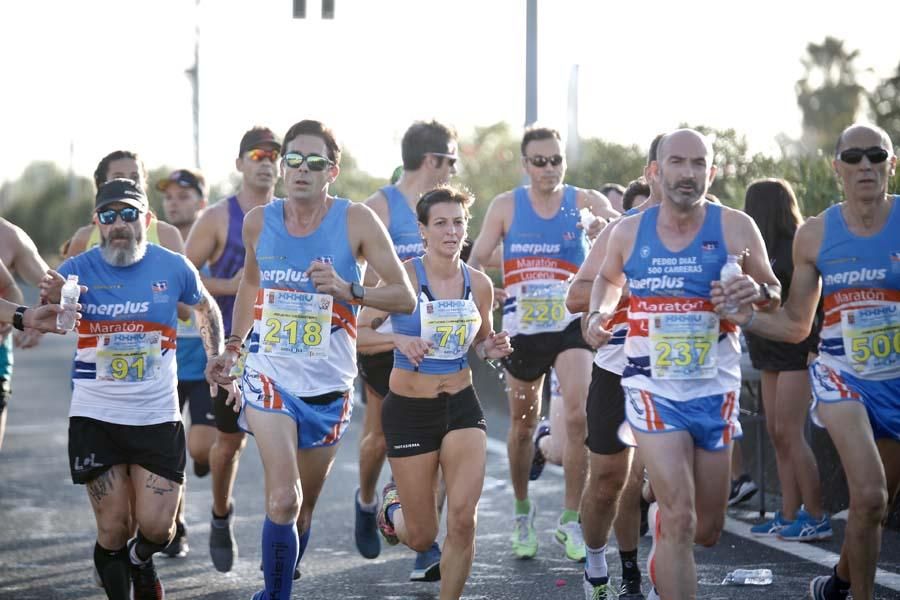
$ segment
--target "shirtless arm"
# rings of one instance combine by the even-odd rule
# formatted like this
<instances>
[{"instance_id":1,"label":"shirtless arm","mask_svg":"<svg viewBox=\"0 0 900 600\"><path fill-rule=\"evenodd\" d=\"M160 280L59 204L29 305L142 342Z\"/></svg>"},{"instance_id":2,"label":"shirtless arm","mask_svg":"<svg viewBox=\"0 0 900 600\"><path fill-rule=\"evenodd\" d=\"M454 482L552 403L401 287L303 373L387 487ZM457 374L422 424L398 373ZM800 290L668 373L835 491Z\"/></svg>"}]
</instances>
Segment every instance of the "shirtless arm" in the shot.
<instances>
[{"instance_id":1,"label":"shirtless arm","mask_svg":"<svg viewBox=\"0 0 900 600\"><path fill-rule=\"evenodd\" d=\"M64 258L70 258L84 252L87 248L87 244L94 226L91 224L79 228L75 233L68 244Z\"/></svg>"},{"instance_id":2,"label":"shirtless arm","mask_svg":"<svg viewBox=\"0 0 900 600\"><path fill-rule=\"evenodd\" d=\"M11 262L6 266L10 271L19 275L23 280L32 285L38 286L49 266L40 255L35 244L23 229L3 219L2 224L4 241L11 244L13 249Z\"/></svg>"},{"instance_id":3,"label":"shirtless arm","mask_svg":"<svg viewBox=\"0 0 900 600\"><path fill-rule=\"evenodd\" d=\"M471 283L476 304L481 316L481 326L472 345L477 356L482 359L500 359L510 354L512 350L508 333L504 330L494 333L492 315L494 300L494 291L493 284L489 277L483 273L474 270L470 270Z\"/></svg>"},{"instance_id":4,"label":"shirtless arm","mask_svg":"<svg viewBox=\"0 0 900 600\"><path fill-rule=\"evenodd\" d=\"M723 216L723 222L727 228L726 237L729 254L745 253L742 268L743 274L725 284L725 292L728 296L729 301L739 304L746 302L758 302L765 300L759 284L766 284L773 298L762 309L768 311L776 310L780 304L781 287L771 267L764 242L754 220L741 211L727 210Z\"/></svg>"},{"instance_id":5,"label":"shirtless arm","mask_svg":"<svg viewBox=\"0 0 900 600\"><path fill-rule=\"evenodd\" d=\"M575 276L568 290L566 298L566 307L572 314L588 311L594 282L600 270L605 254L610 235L616 222L612 222L606 225L595 240L587 256Z\"/></svg>"},{"instance_id":6,"label":"shirtless arm","mask_svg":"<svg viewBox=\"0 0 900 600\"><path fill-rule=\"evenodd\" d=\"M159 242L161 246L179 254L185 255L185 246L180 233L178 229L170 224L161 221L157 221L157 230L159 238Z\"/></svg>"},{"instance_id":7,"label":"shirtless arm","mask_svg":"<svg viewBox=\"0 0 900 600\"><path fill-rule=\"evenodd\" d=\"M614 314L625 284L624 265L626 256L631 254L639 220L636 216L625 220L611 231L607 246L608 250L605 255L598 274L593 282L589 306L590 311L582 327L585 339L591 346L596 347L603 345L611 338L612 332L602 327Z\"/></svg>"},{"instance_id":8,"label":"shirtless arm","mask_svg":"<svg viewBox=\"0 0 900 600\"><path fill-rule=\"evenodd\" d=\"M494 198L488 209L479 234L474 243L469 258L468 265L473 268L481 270L490 263L493 255L505 236L512 213L513 205L513 197L511 192L506 192Z\"/></svg>"},{"instance_id":9,"label":"shirtless arm","mask_svg":"<svg viewBox=\"0 0 900 600\"><path fill-rule=\"evenodd\" d=\"M364 307L360 312L357 321L357 351L362 354L374 354L391 350L395 348L392 334L378 332L377 328L383 324L389 313L370 307Z\"/></svg>"},{"instance_id":10,"label":"shirtless arm","mask_svg":"<svg viewBox=\"0 0 900 600\"><path fill-rule=\"evenodd\" d=\"M218 258L224 247L224 236L228 226L227 204L220 202L204 212L192 227L187 239L184 252L186 256L198 269ZM241 278L241 270L229 279L206 276L201 276L204 285L212 295L236 295Z\"/></svg>"},{"instance_id":11,"label":"shirtless arm","mask_svg":"<svg viewBox=\"0 0 900 600\"><path fill-rule=\"evenodd\" d=\"M201 301L192 307L194 312L196 322L207 356L211 358L221 354L223 342L223 325L221 313L217 304L207 290L203 289Z\"/></svg>"},{"instance_id":12,"label":"shirtless arm","mask_svg":"<svg viewBox=\"0 0 900 600\"><path fill-rule=\"evenodd\" d=\"M384 285L373 288L366 287L362 304L390 312L410 313L415 309L416 301L408 276L395 253L386 229L371 209L363 205L351 205L348 211L349 228L358 256L363 258L378 274ZM349 292L350 284L346 283L346 295L342 295L343 300L353 299Z\"/></svg>"},{"instance_id":13,"label":"shirtless arm","mask_svg":"<svg viewBox=\"0 0 900 600\"><path fill-rule=\"evenodd\" d=\"M772 340L799 343L809 335L815 315L821 291L821 281L820 274L816 266L816 257L822 242L823 224L821 216L809 220L801 226L796 235L793 246L793 255L794 267L788 300L780 309L770 313L760 312L752 313L752 305L744 303L737 313L723 313L723 316L742 326L744 330ZM713 297L713 302L718 307L725 303L725 296L720 291ZM753 316L749 327L745 324Z\"/></svg>"}]
</instances>

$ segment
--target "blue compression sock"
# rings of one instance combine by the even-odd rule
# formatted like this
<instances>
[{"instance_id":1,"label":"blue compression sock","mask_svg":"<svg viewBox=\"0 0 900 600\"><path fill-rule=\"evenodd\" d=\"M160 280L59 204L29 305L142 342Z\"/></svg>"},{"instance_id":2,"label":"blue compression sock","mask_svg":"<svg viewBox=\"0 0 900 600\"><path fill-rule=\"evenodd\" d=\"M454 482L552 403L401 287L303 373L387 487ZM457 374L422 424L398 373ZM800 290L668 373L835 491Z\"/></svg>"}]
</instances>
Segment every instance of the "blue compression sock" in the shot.
<instances>
[{"instance_id":1,"label":"blue compression sock","mask_svg":"<svg viewBox=\"0 0 900 600\"><path fill-rule=\"evenodd\" d=\"M264 578L266 589L265 597L282 600L290 600L293 580L293 568L296 564L298 553L298 538L295 523L284 525L279 525L273 522L266 516L263 527L262 536L262 550Z\"/></svg>"},{"instance_id":2,"label":"blue compression sock","mask_svg":"<svg viewBox=\"0 0 900 600\"><path fill-rule=\"evenodd\" d=\"M299 536L297 565L303 557L309 541L311 529L311 523L310 528L301 535Z\"/></svg>"}]
</instances>

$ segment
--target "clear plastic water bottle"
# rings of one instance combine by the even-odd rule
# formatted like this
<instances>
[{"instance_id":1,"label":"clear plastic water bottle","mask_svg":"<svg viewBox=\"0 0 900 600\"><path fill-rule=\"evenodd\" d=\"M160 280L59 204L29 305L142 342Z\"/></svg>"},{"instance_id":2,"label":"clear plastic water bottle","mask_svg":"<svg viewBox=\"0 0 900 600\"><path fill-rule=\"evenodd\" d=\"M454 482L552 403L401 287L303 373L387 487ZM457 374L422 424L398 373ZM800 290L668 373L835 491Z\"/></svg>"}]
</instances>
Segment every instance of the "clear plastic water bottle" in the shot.
<instances>
[{"instance_id":1,"label":"clear plastic water bottle","mask_svg":"<svg viewBox=\"0 0 900 600\"><path fill-rule=\"evenodd\" d=\"M770 585L773 581L773 575L771 569L738 569L727 574L722 583L724 585Z\"/></svg>"},{"instance_id":2,"label":"clear plastic water bottle","mask_svg":"<svg viewBox=\"0 0 900 600\"><path fill-rule=\"evenodd\" d=\"M60 304L64 310L57 315L57 328L64 330L70 330L74 329L76 321L77 306L80 293L79 279L77 275L68 275L67 280L63 286L61 292L61 299Z\"/></svg>"},{"instance_id":3,"label":"clear plastic water bottle","mask_svg":"<svg viewBox=\"0 0 900 600\"><path fill-rule=\"evenodd\" d=\"M579 212L581 226L586 230L590 227L597 218L593 213L588 207L582 207Z\"/></svg>"},{"instance_id":4,"label":"clear plastic water bottle","mask_svg":"<svg viewBox=\"0 0 900 600\"><path fill-rule=\"evenodd\" d=\"M740 265L740 256L729 254L727 257L727 261L720 271L720 281L723 285L742 274L742 269ZM737 304L730 302L726 302L725 308L727 313L736 313L739 308Z\"/></svg>"}]
</instances>

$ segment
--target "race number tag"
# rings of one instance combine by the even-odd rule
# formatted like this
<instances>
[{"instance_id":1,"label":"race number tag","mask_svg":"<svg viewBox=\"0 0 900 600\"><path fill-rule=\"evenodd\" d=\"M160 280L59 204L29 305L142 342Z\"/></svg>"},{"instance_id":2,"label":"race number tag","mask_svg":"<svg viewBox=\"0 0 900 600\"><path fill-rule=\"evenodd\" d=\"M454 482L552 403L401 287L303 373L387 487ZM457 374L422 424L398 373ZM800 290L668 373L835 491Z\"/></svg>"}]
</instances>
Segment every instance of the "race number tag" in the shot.
<instances>
[{"instance_id":1,"label":"race number tag","mask_svg":"<svg viewBox=\"0 0 900 600\"><path fill-rule=\"evenodd\" d=\"M719 317L713 312L688 312L686 313L662 313L648 317L651 367L651 377L658 379L680 380L685 379L708 379L717 376L717 357L719 326Z\"/></svg>"},{"instance_id":2,"label":"race number tag","mask_svg":"<svg viewBox=\"0 0 900 600\"><path fill-rule=\"evenodd\" d=\"M561 282L534 284L528 283L521 286L519 295L517 299L519 320L519 333L530 334L561 331L566 327L568 313L565 306L567 287L566 282Z\"/></svg>"},{"instance_id":3,"label":"race number tag","mask_svg":"<svg viewBox=\"0 0 900 600\"><path fill-rule=\"evenodd\" d=\"M420 304L420 314L421 338L432 341L433 344L426 357L441 360L453 360L462 358L466 353L481 324L481 318L474 301L466 299L441 299Z\"/></svg>"},{"instance_id":4,"label":"race number tag","mask_svg":"<svg viewBox=\"0 0 900 600\"><path fill-rule=\"evenodd\" d=\"M158 330L150 332L120 333L99 336L97 341L96 364L96 379L100 380L131 383L154 380L158 375L160 370L161 344L161 334Z\"/></svg>"},{"instance_id":5,"label":"race number tag","mask_svg":"<svg viewBox=\"0 0 900 600\"><path fill-rule=\"evenodd\" d=\"M192 338L200 338L200 333L193 314L186 320L178 319L177 326L177 339Z\"/></svg>"},{"instance_id":6,"label":"race number tag","mask_svg":"<svg viewBox=\"0 0 900 600\"><path fill-rule=\"evenodd\" d=\"M856 375L863 377L877 376L880 378L900 375L900 304L894 303L887 305L841 311L841 321L844 350L850 365Z\"/></svg>"},{"instance_id":7,"label":"race number tag","mask_svg":"<svg viewBox=\"0 0 900 600\"><path fill-rule=\"evenodd\" d=\"M286 355L305 358L327 358L330 339L333 297L329 295L286 290L264 290L262 314L260 322L260 353L271 355Z\"/></svg>"}]
</instances>

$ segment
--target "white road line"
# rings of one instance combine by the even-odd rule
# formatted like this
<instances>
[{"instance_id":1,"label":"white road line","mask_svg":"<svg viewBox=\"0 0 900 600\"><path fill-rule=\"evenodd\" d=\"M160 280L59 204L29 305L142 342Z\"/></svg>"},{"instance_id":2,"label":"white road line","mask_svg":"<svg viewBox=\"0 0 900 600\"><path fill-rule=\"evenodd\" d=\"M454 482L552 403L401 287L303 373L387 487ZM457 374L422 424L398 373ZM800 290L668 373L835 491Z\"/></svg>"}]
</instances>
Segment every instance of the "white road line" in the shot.
<instances>
[{"instance_id":1,"label":"white road line","mask_svg":"<svg viewBox=\"0 0 900 600\"><path fill-rule=\"evenodd\" d=\"M759 544L773 548L830 569L839 561L839 555L821 548L813 544L797 542L783 542L775 538L762 538L753 536L750 532L751 525L726 515L724 530L732 534ZM876 573L876 584L895 591L900 591L900 574L878 569ZM506 442L487 437L487 452L506 460L507 456ZM544 468L562 477L562 467L548 463Z\"/></svg>"},{"instance_id":2,"label":"white road line","mask_svg":"<svg viewBox=\"0 0 900 600\"><path fill-rule=\"evenodd\" d=\"M821 548L813 544L798 542L783 542L773 537L755 537L750 532L750 524L726 516L724 530L732 534L765 546L770 547L820 565L828 569L832 568L838 561L839 555ZM894 591L900 591L900 574L887 571L877 568L876 575L876 583Z\"/></svg>"}]
</instances>

